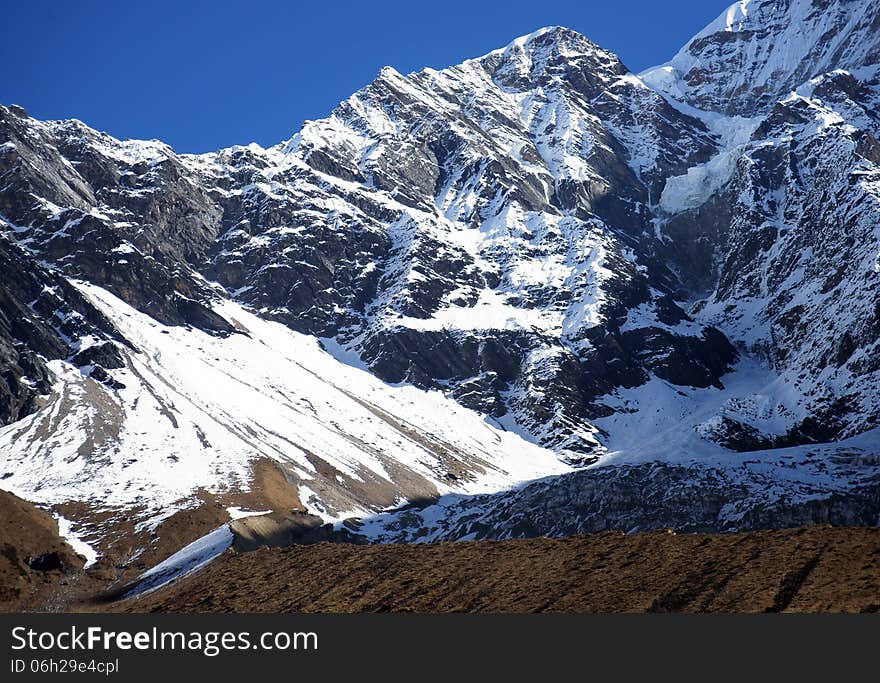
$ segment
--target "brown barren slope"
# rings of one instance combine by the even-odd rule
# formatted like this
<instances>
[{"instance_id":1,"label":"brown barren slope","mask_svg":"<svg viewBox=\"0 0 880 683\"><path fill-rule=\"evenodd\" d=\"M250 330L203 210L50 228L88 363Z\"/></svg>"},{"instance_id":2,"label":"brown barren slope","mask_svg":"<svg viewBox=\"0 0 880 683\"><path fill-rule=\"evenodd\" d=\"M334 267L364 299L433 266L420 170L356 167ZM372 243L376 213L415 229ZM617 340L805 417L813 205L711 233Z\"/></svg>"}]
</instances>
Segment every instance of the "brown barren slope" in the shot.
<instances>
[{"instance_id":1,"label":"brown barren slope","mask_svg":"<svg viewBox=\"0 0 880 683\"><path fill-rule=\"evenodd\" d=\"M5 491L0 491L0 612L25 610L36 604L42 608L47 606L59 585L71 581L70 575L78 576L77 570L83 567L84 561L59 535L57 523L49 513Z\"/></svg>"},{"instance_id":2,"label":"brown barren slope","mask_svg":"<svg viewBox=\"0 0 880 683\"><path fill-rule=\"evenodd\" d=\"M229 551L209 567L152 594L99 608L110 610L188 612L348 612L385 611L446 612L511 612L716 611L875 612L880 610L880 528L809 528L723 535L654 533L625 534L609 533L561 539L539 539L411 545L364 546L329 544L260 549L243 555Z\"/></svg>"},{"instance_id":3,"label":"brown barren slope","mask_svg":"<svg viewBox=\"0 0 880 683\"><path fill-rule=\"evenodd\" d=\"M50 512L0 489L0 612L65 612L97 595L116 590L191 542L230 520L227 507L234 505L257 510L275 510L279 512L259 518L265 525L269 520L285 531L309 520L292 486L277 465L265 458L254 462L254 475L248 491L230 491L221 495L200 491L195 497L201 504L178 511L163 521L153 533L148 529L138 531L136 511L129 512L94 508L84 503L70 502L57 505L53 509L67 518L101 530L85 537L100 553L98 561L87 570L83 569L84 561L59 535L57 523ZM243 536L237 543L239 547L250 547ZM288 537L279 532L277 536L283 541Z\"/></svg>"}]
</instances>

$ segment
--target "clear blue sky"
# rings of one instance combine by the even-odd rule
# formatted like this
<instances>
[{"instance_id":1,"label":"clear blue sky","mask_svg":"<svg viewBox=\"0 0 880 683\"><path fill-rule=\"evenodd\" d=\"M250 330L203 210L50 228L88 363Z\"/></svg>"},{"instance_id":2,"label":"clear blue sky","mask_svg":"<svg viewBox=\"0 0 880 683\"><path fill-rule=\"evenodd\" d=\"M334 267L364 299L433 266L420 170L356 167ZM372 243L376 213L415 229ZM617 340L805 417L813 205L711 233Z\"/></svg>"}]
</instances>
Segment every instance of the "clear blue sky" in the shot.
<instances>
[{"instance_id":1,"label":"clear blue sky","mask_svg":"<svg viewBox=\"0 0 880 683\"><path fill-rule=\"evenodd\" d=\"M182 152L199 152L255 141L267 146L290 136L305 120L323 117L340 101L370 81L385 64L405 73L426 66L441 68L505 45L513 38L547 25L565 25L586 35L595 42L618 53L630 70L637 71L669 59L686 40L721 12L732 0L510 0L501 3L476 0L443 0L399 2L288 1L210 2L178 0L43 2L2 0L3 39L0 43L0 104L19 103L37 118L76 118L121 138L160 138Z\"/></svg>"}]
</instances>

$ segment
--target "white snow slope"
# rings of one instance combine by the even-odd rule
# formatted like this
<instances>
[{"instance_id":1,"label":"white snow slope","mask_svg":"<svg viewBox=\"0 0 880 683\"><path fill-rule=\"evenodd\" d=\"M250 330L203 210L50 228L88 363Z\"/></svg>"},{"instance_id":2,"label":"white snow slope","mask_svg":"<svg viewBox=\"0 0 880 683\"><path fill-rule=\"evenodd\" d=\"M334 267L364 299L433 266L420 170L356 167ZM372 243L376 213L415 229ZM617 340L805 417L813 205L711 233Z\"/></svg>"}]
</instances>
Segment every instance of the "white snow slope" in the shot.
<instances>
[{"instance_id":1,"label":"white snow slope","mask_svg":"<svg viewBox=\"0 0 880 683\"><path fill-rule=\"evenodd\" d=\"M366 372L343 364L322 349L318 340L261 319L229 300L218 304L216 310L243 331L224 339L181 327L165 327L96 286L79 284L80 288L139 350L127 356L127 367L112 374L127 387L116 393L62 361L51 363L57 379L53 395L39 412L0 430L0 471L9 473L2 486L31 501L49 506L75 500L89 504L96 510L135 510L141 528L152 528L178 510L194 505L193 496L201 489L216 493L248 489L254 459L269 458L281 465L309 511L330 520L391 506L408 498L453 492L470 493L495 491L525 480L570 470L556 454L487 424L479 415L461 407L438 392L427 392L406 386L389 386Z\"/></svg>"}]
</instances>

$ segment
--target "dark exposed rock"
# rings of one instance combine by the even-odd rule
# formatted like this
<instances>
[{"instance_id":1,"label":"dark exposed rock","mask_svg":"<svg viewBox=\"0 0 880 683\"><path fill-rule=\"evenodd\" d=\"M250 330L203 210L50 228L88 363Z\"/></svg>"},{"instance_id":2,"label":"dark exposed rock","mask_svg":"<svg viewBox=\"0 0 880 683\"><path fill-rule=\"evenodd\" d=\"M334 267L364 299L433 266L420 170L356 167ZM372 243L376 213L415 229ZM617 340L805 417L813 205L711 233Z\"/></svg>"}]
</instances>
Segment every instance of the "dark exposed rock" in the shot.
<instances>
[{"instance_id":1,"label":"dark exposed rock","mask_svg":"<svg viewBox=\"0 0 880 683\"><path fill-rule=\"evenodd\" d=\"M199 301L191 299L179 294L176 298L176 308L183 322L197 328L222 335L232 334L236 329L229 322Z\"/></svg>"},{"instance_id":2,"label":"dark exposed rock","mask_svg":"<svg viewBox=\"0 0 880 683\"><path fill-rule=\"evenodd\" d=\"M20 248L0 235L0 424L8 424L26 416L39 408L39 396L50 393L54 378L46 363L51 360L65 359L74 352L76 340L88 334L106 340L101 346L105 360L121 359L113 341L120 339L111 323L62 278L45 269ZM120 367L111 361L110 367Z\"/></svg>"},{"instance_id":3,"label":"dark exposed rock","mask_svg":"<svg viewBox=\"0 0 880 683\"><path fill-rule=\"evenodd\" d=\"M678 336L658 328L646 328L620 335L621 348L630 355L647 354L649 359L644 366L657 376L674 384L696 387L716 386L722 388L720 377L730 370L738 355L725 336L715 328L706 328L701 337Z\"/></svg>"},{"instance_id":4,"label":"dark exposed rock","mask_svg":"<svg viewBox=\"0 0 880 683\"><path fill-rule=\"evenodd\" d=\"M33 570L42 572L51 571L59 571L66 568L61 556L56 552L50 552L33 557L26 558L26 564Z\"/></svg>"},{"instance_id":5,"label":"dark exposed rock","mask_svg":"<svg viewBox=\"0 0 880 683\"><path fill-rule=\"evenodd\" d=\"M190 180L190 173L168 148L158 143L148 148L144 161L135 156L126 161L125 145L76 121L49 123L25 121L0 107L0 141L8 143L0 159L0 173L7 181L0 195L0 212L44 259L58 266L67 274L106 287L128 303L167 324L205 325L208 330L227 333L229 327L210 313L185 303L179 306L178 295L206 300L216 295L201 278L193 275L189 267L203 260L214 239L221 212L204 188Z\"/></svg>"},{"instance_id":6,"label":"dark exposed rock","mask_svg":"<svg viewBox=\"0 0 880 683\"><path fill-rule=\"evenodd\" d=\"M124 367L125 364L117 346L109 342L93 345L78 353L71 358L71 362L77 366L92 365L100 365L108 369L116 369Z\"/></svg>"}]
</instances>

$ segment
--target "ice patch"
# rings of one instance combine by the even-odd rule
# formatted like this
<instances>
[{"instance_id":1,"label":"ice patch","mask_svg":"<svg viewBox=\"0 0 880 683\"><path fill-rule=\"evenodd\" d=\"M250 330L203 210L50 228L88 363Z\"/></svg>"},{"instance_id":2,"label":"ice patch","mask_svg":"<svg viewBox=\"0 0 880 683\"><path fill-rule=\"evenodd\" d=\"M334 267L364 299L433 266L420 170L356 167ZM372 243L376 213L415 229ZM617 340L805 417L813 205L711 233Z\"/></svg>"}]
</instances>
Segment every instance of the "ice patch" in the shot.
<instances>
[{"instance_id":1,"label":"ice patch","mask_svg":"<svg viewBox=\"0 0 880 683\"><path fill-rule=\"evenodd\" d=\"M226 510L232 520L235 520L249 517L266 515L272 513L272 510L260 511L254 511L246 510L240 507L234 506L232 507L227 507Z\"/></svg>"},{"instance_id":2,"label":"ice patch","mask_svg":"<svg viewBox=\"0 0 880 683\"><path fill-rule=\"evenodd\" d=\"M231 546L234 536L228 525L224 525L191 543L156 566L145 572L136 579L134 586L123 596L127 598L137 596L157 589L175 580L190 574L205 566Z\"/></svg>"},{"instance_id":3,"label":"ice patch","mask_svg":"<svg viewBox=\"0 0 880 683\"><path fill-rule=\"evenodd\" d=\"M98 554L92 546L82 540L74 533L72 523L61 515L55 514L54 516L58 525L59 534L74 550L78 554L86 558L84 568L88 568L96 563L98 558Z\"/></svg>"},{"instance_id":4,"label":"ice patch","mask_svg":"<svg viewBox=\"0 0 880 683\"><path fill-rule=\"evenodd\" d=\"M685 174L668 178L660 199L660 208L667 213L673 214L700 206L704 203L729 181L736 167L736 163L745 146L760 123L760 118L703 116L702 118L714 133L720 137L720 151L705 163L689 168Z\"/></svg>"}]
</instances>

